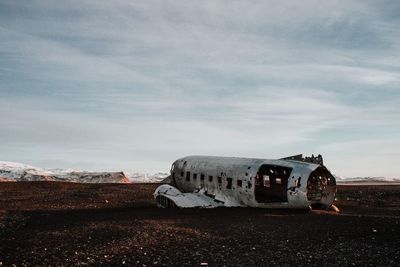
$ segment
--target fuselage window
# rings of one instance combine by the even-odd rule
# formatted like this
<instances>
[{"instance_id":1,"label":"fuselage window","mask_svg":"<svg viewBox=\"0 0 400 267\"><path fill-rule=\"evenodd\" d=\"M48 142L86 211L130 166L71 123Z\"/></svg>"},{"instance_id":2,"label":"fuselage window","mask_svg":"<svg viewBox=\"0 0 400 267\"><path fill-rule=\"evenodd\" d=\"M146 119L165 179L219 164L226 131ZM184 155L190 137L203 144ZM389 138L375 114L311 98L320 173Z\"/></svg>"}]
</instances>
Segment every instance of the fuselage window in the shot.
<instances>
[{"instance_id":1,"label":"fuselage window","mask_svg":"<svg viewBox=\"0 0 400 267\"><path fill-rule=\"evenodd\" d=\"M204 173L203 175L202 173L200 177L201 181L204 181L205 177Z\"/></svg>"},{"instance_id":2,"label":"fuselage window","mask_svg":"<svg viewBox=\"0 0 400 267\"><path fill-rule=\"evenodd\" d=\"M181 175L181 177L184 177L184 172L182 170Z\"/></svg>"},{"instance_id":3,"label":"fuselage window","mask_svg":"<svg viewBox=\"0 0 400 267\"><path fill-rule=\"evenodd\" d=\"M209 176L209 182L212 182L213 180L213 176Z\"/></svg>"},{"instance_id":4,"label":"fuselage window","mask_svg":"<svg viewBox=\"0 0 400 267\"><path fill-rule=\"evenodd\" d=\"M186 172L186 181L190 181L190 172Z\"/></svg>"},{"instance_id":5,"label":"fuselage window","mask_svg":"<svg viewBox=\"0 0 400 267\"><path fill-rule=\"evenodd\" d=\"M227 178L227 189L232 189L232 178L228 177Z\"/></svg>"},{"instance_id":6,"label":"fuselage window","mask_svg":"<svg viewBox=\"0 0 400 267\"><path fill-rule=\"evenodd\" d=\"M197 178L197 174L195 173L193 173L193 179L196 180Z\"/></svg>"},{"instance_id":7,"label":"fuselage window","mask_svg":"<svg viewBox=\"0 0 400 267\"><path fill-rule=\"evenodd\" d=\"M255 177L255 185L258 186L260 185L260 175L257 171L257 173Z\"/></svg>"},{"instance_id":8,"label":"fuselage window","mask_svg":"<svg viewBox=\"0 0 400 267\"><path fill-rule=\"evenodd\" d=\"M270 179L269 175L263 175L263 183L264 187L270 187Z\"/></svg>"},{"instance_id":9,"label":"fuselage window","mask_svg":"<svg viewBox=\"0 0 400 267\"><path fill-rule=\"evenodd\" d=\"M222 182L222 177L218 177L218 183L221 184Z\"/></svg>"},{"instance_id":10,"label":"fuselage window","mask_svg":"<svg viewBox=\"0 0 400 267\"><path fill-rule=\"evenodd\" d=\"M242 187L242 180L238 179L240 180L237 180L237 185L238 187Z\"/></svg>"}]
</instances>

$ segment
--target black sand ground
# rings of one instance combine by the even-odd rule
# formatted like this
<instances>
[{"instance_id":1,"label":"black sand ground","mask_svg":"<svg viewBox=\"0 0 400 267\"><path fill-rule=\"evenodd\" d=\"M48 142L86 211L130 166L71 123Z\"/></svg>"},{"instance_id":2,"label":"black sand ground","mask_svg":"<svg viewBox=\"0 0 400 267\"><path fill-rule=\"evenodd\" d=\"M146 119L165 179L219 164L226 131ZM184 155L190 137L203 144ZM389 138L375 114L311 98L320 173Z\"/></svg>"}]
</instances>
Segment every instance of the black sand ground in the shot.
<instances>
[{"instance_id":1,"label":"black sand ground","mask_svg":"<svg viewBox=\"0 0 400 267\"><path fill-rule=\"evenodd\" d=\"M343 210L341 214L296 212L243 208L217 209L159 209L154 206L151 194L157 185L149 184L109 185L89 185L54 183L0 183L0 241L0 264L5 266L20 265L36 266L77 265L196 266L204 265L213 266L296 266L300 265L321 266L399 266L400 260L400 186L362 187L339 187L337 205Z\"/></svg>"}]
</instances>

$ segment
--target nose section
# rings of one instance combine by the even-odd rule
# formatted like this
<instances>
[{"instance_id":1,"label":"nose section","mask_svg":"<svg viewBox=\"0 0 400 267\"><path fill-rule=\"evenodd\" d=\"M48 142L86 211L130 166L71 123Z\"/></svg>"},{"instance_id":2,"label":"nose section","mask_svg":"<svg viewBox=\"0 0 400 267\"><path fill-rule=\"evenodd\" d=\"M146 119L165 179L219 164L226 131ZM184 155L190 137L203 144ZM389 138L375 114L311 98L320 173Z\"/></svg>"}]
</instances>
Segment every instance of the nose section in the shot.
<instances>
[{"instance_id":1,"label":"nose section","mask_svg":"<svg viewBox=\"0 0 400 267\"><path fill-rule=\"evenodd\" d=\"M335 198L336 192L336 181L334 177L324 166L320 166L314 171L310 175L307 184L307 198L310 205L312 209L328 209L332 205Z\"/></svg>"}]
</instances>

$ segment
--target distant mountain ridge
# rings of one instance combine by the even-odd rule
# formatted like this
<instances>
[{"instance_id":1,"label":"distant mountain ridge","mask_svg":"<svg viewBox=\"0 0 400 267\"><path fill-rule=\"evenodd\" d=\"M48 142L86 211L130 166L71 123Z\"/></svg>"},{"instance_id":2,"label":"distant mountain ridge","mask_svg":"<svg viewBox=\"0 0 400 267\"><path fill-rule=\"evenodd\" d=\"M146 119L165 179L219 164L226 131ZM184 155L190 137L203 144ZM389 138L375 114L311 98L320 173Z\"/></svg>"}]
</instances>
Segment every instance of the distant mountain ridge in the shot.
<instances>
[{"instance_id":1,"label":"distant mountain ridge","mask_svg":"<svg viewBox=\"0 0 400 267\"><path fill-rule=\"evenodd\" d=\"M25 164L5 161L0 161L0 182L9 181L61 181L70 182L93 183L128 183L161 182L169 176L169 173L163 172L158 172L153 174L149 174L137 172L96 172L80 171L72 169L44 169ZM400 183L400 178L376 177L351 177L335 176L338 184L355 183Z\"/></svg>"},{"instance_id":2,"label":"distant mountain ridge","mask_svg":"<svg viewBox=\"0 0 400 267\"><path fill-rule=\"evenodd\" d=\"M376 177L372 176L364 177L347 177L335 176L336 180L338 184L355 183L400 183L400 178L388 177Z\"/></svg>"},{"instance_id":3,"label":"distant mountain ridge","mask_svg":"<svg viewBox=\"0 0 400 267\"><path fill-rule=\"evenodd\" d=\"M97 172L81 171L70 169L44 169L25 164L5 161L0 161L0 182L8 181L12 181L16 182L21 181L62 181L67 182L90 183L119 183L142 182L160 182L170 174L160 172L155 174L149 174L131 173L127 175L123 172Z\"/></svg>"}]
</instances>

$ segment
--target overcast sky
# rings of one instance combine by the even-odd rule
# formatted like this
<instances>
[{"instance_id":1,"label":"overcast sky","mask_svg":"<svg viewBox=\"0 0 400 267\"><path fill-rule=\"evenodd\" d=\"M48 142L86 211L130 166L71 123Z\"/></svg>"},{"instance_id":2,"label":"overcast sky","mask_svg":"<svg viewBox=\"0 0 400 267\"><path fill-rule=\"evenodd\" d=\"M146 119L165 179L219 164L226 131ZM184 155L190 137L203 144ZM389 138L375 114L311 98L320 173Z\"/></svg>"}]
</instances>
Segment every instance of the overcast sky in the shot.
<instances>
[{"instance_id":1,"label":"overcast sky","mask_svg":"<svg viewBox=\"0 0 400 267\"><path fill-rule=\"evenodd\" d=\"M168 171L175 158L194 154L270 158L277 158L299 153L324 155L326 166L334 173L345 176L377 176L400 177L400 1L388 1L160 1L14 1L0 0L0 160L15 161L38 166L95 170L109 170Z\"/></svg>"}]
</instances>

